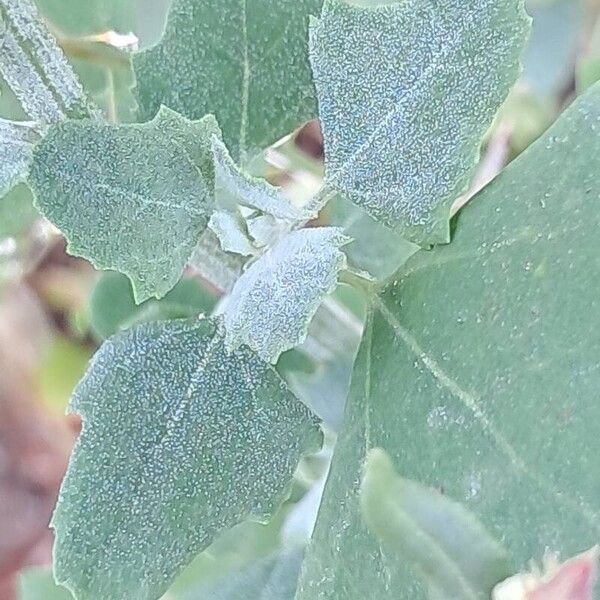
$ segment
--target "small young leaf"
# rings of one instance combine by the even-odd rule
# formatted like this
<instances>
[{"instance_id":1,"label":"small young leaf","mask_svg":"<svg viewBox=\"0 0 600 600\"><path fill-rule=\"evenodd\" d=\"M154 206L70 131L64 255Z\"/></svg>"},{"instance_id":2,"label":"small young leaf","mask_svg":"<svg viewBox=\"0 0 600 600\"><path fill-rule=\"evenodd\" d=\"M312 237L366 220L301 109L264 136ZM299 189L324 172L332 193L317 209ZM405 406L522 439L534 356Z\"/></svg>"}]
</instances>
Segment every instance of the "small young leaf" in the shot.
<instances>
[{"instance_id":1,"label":"small young leaf","mask_svg":"<svg viewBox=\"0 0 600 600\"><path fill-rule=\"evenodd\" d=\"M303 553L300 549L291 549L269 557L228 576L210 587L196 590L184 596L183 600L293 600L295 594Z\"/></svg>"},{"instance_id":2,"label":"small young leaf","mask_svg":"<svg viewBox=\"0 0 600 600\"><path fill-rule=\"evenodd\" d=\"M527 38L529 27L522 0L492 0L427 2L422 0L407 0L374 7L357 6L342 0L325 0L321 20L312 20L310 30L310 49L325 143L326 183L362 207L374 217L418 243L449 242L449 205L466 189L477 159L482 138L519 73L518 58Z\"/></svg>"},{"instance_id":3,"label":"small young leaf","mask_svg":"<svg viewBox=\"0 0 600 600\"><path fill-rule=\"evenodd\" d=\"M345 256L339 248L350 241L339 228L324 227L305 229L290 233L247 269L236 283L226 304L225 317L226 341L228 348L235 349L244 343L253 349L266 361L275 362L281 353L301 343L306 337L309 323L324 297L335 288L338 272L347 266Z\"/></svg>"},{"instance_id":4,"label":"small young leaf","mask_svg":"<svg viewBox=\"0 0 600 600\"><path fill-rule=\"evenodd\" d=\"M34 123L10 121L0 118L0 197L5 195L12 187L26 178L33 153L33 146L41 137Z\"/></svg>"},{"instance_id":5,"label":"small young leaf","mask_svg":"<svg viewBox=\"0 0 600 600\"><path fill-rule=\"evenodd\" d=\"M223 136L235 159L243 162L247 153L267 146L315 115L316 105L307 47L307 15L318 14L322 0L184 0L183 0L174 0L163 39L158 45L135 56L134 65L138 83L138 99L142 117L151 119L162 103L194 120L207 113L214 113L223 127Z\"/></svg>"},{"instance_id":6,"label":"small young leaf","mask_svg":"<svg viewBox=\"0 0 600 600\"><path fill-rule=\"evenodd\" d=\"M226 210L221 210L214 212L209 221L209 227L219 239L221 247L224 251L235 253L245 256L251 256L257 253L257 249L253 246L252 242L249 238L243 218L240 213Z\"/></svg>"},{"instance_id":7,"label":"small young leaf","mask_svg":"<svg viewBox=\"0 0 600 600\"><path fill-rule=\"evenodd\" d=\"M73 591L78 600L153 600L160 597L176 574L220 532L246 519L268 520L288 494L290 481L302 454L320 449L321 435L317 420L291 393L273 369L245 347L232 354L226 351L220 324L212 319L157 322L137 326L106 341L94 358L84 379L75 390L70 409L83 416L84 426L62 486L52 525L56 529L55 574L58 581Z\"/></svg>"},{"instance_id":8,"label":"small young leaf","mask_svg":"<svg viewBox=\"0 0 600 600\"><path fill-rule=\"evenodd\" d=\"M71 121L52 126L48 134L36 148L29 179L41 212L63 231L69 242L69 253L88 258L97 268L117 270L128 275L133 283L136 301L141 302L152 296L163 297L177 281L212 213L214 180L210 137L218 132L218 127L211 115L193 123L164 107L152 122L139 125L113 125L84 121Z\"/></svg>"},{"instance_id":9,"label":"small young leaf","mask_svg":"<svg viewBox=\"0 0 600 600\"><path fill-rule=\"evenodd\" d=\"M0 41L2 45L0 56L0 71L23 106L30 118L38 122L58 122L66 117L83 118L98 115L97 110L89 102L77 78L58 45L46 30L31 0L0 0Z\"/></svg>"},{"instance_id":10,"label":"small young leaf","mask_svg":"<svg viewBox=\"0 0 600 600\"><path fill-rule=\"evenodd\" d=\"M439 492L398 476L388 455L382 449L372 449L367 456L361 492L362 512L369 528L387 547L412 566L429 588L432 599L449 598L456 600L489 600L492 590L496 584L506 578L510 570L506 551L485 530L475 517L462 506L446 497Z\"/></svg>"},{"instance_id":11,"label":"small young leaf","mask_svg":"<svg viewBox=\"0 0 600 600\"><path fill-rule=\"evenodd\" d=\"M250 176L237 166L229 154L225 145L221 140L215 137L213 141L213 150L215 161L216 188L215 193L217 199L224 207L233 208L238 205L254 209L280 219L285 219L295 221L307 220L315 216L303 209L293 206L282 194L280 190L263 179Z\"/></svg>"}]
</instances>

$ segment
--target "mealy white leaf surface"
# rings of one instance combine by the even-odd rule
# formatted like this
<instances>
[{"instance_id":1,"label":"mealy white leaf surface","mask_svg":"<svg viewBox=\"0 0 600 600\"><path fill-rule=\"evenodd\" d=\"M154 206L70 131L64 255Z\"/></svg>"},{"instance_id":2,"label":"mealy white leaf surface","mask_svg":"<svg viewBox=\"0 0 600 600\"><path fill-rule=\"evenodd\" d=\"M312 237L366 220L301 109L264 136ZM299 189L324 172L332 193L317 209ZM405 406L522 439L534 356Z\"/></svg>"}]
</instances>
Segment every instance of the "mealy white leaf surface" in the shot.
<instances>
[{"instance_id":1,"label":"mealy white leaf surface","mask_svg":"<svg viewBox=\"0 0 600 600\"><path fill-rule=\"evenodd\" d=\"M295 207L283 195L280 189L270 184L266 180L248 175L236 165L223 142L219 138L213 137L213 152L215 160L215 176L216 180L215 193L217 201L223 206L232 208L238 205L254 209L281 219L296 221L308 220L314 215L301 208Z\"/></svg>"},{"instance_id":2,"label":"mealy white leaf surface","mask_svg":"<svg viewBox=\"0 0 600 600\"><path fill-rule=\"evenodd\" d=\"M237 212L225 210L220 210L213 213L209 221L208 225L218 238L222 249L227 252L231 252L245 256L251 256L257 252L248 236L242 216Z\"/></svg>"},{"instance_id":3,"label":"mealy white leaf surface","mask_svg":"<svg viewBox=\"0 0 600 600\"><path fill-rule=\"evenodd\" d=\"M365 209L374 217L419 243L445 242L449 240L449 206L466 188L478 157L481 140L519 73L519 56L527 38L530 24L521 0L409 0L368 7L348 3L343 0L325 0L321 19L312 19L310 29L310 54L316 85L326 154L326 183Z\"/></svg>"},{"instance_id":4,"label":"mealy white leaf surface","mask_svg":"<svg viewBox=\"0 0 600 600\"><path fill-rule=\"evenodd\" d=\"M233 350L244 344L256 351L264 360L275 362L281 353L301 343L306 337L309 323L324 297L335 288L338 272L346 267L346 257L339 248L350 241L339 228L325 227L304 229L288 234L247 269L236 283L228 299L224 314L227 346Z\"/></svg>"},{"instance_id":5,"label":"mealy white leaf surface","mask_svg":"<svg viewBox=\"0 0 600 600\"><path fill-rule=\"evenodd\" d=\"M248 518L263 522L272 516L289 494L291 479L302 454L319 450L322 440L318 419L291 393L274 369L245 347L233 353L226 352L221 322L213 319L193 319L145 323L116 335L103 344L74 393L70 408L82 416L84 425L67 473L52 522L56 532L55 573L57 580L75 592L77 600L155 600L162 595L176 574L223 531Z\"/></svg>"}]
</instances>

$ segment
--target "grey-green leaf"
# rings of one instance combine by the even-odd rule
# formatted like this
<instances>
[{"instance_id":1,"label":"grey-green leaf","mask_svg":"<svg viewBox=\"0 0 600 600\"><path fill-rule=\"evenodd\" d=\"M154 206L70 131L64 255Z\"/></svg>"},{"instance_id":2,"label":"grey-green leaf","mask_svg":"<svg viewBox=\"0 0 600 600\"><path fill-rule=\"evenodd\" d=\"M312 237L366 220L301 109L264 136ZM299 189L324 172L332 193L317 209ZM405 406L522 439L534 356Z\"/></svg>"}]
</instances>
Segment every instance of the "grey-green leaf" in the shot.
<instances>
[{"instance_id":1,"label":"grey-green leaf","mask_svg":"<svg viewBox=\"0 0 600 600\"><path fill-rule=\"evenodd\" d=\"M310 321L325 296L335 288L339 271L346 267L346 258L339 248L350 241L338 227L307 228L293 232L286 236L247 269L236 283L227 302L224 318L227 346L234 350L244 343L253 349L266 361L275 362L281 353L299 344L305 339Z\"/></svg>"},{"instance_id":2,"label":"grey-green leaf","mask_svg":"<svg viewBox=\"0 0 600 600\"><path fill-rule=\"evenodd\" d=\"M265 180L248 174L235 164L225 145L218 137L213 140L213 151L215 162L216 190L215 192L217 200L226 208L234 208L238 205L257 210L277 218L295 221L307 220L315 216L306 210L292 205L289 200L284 197L280 189L270 184Z\"/></svg>"},{"instance_id":3,"label":"grey-green leaf","mask_svg":"<svg viewBox=\"0 0 600 600\"><path fill-rule=\"evenodd\" d=\"M493 535L503 541L514 560L514 573L549 546L567 557L596 543L600 535L600 481L598 473L600 406L597 393L600 386L600 303L593 282L600 278L599 227L600 85L596 85L574 103L547 133L525 151L460 212L452 245L413 255L374 304L355 367L344 432L339 439L312 546L300 586L300 600L375 598L379 600L420 600L424 594L407 571L392 564L375 539L360 524L356 482L368 448L381 446L410 478L445 490L453 499L462 499ZM370 570L360 569L369 555Z\"/></svg>"},{"instance_id":4,"label":"grey-green leaf","mask_svg":"<svg viewBox=\"0 0 600 600\"><path fill-rule=\"evenodd\" d=\"M176 574L219 533L245 519L268 520L288 494L291 479L301 455L319 449L322 438L317 419L291 393L273 369L245 347L230 355L226 350L220 324L212 319L168 321L141 325L113 337L102 346L72 398L71 410L83 416L84 426L62 486L52 525L56 530L55 573L58 581L72 590L78 600L153 600L160 597Z\"/></svg>"},{"instance_id":5,"label":"grey-green leaf","mask_svg":"<svg viewBox=\"0 0 600 600\"><path fill-rule=\"evenodd\" d=\"M89 101L77 78L58 45L45 28L32 1L28 0L0 0L0 7L0 71L31 119L38 122L58 122L66 117L83 118L98 115L97 110Z\"/></svg>"},{"instance_id":6,"label":"grey-green leaf","mask_svg":"<svg viewBox=\"0 0 600 600\"><path fill-rule=\"evenodd\" d=\"M32 157L34 145L41 137L35 124L27 122L19 122L0 119L0 196L4 196L13 186L25 180Z\"/></svg>"},{"instance_id":7,"label":"grey-green leaf","mask_svg":"<svg viewBox=\"0 0 600 600\"><path fill-rule=\"evenodd\" d=\"M489 600L494 586L511 575L507 553L496 540L491 537L473 515L460 504L453 501L440 492L398 476L388 455L382 450L376 448L368 452L361 492L362 513L371 532L389 549L410 565L425 583L432 599L473 600Z\"/></svg>"},{"instance_id":8,"label":"grey-green leaf","mask_svg":"<svg viewBox=\"0 0 600 600\"><path fill-rule=\"evenodd\" d=\"M310 53L319 101L319 110L324 136L326 160L326 183L341 192L376 218L418 243L448 242L450 205L466 188L478 157L480 141L519 73L519 56L527 38L529 27L522 0L435 1L407 0L374 7L357 6L342 0L325 0L321 20L312 20L310 30Z\"/></svg>"},{"instance_id":9,"label":"grey-green leaf","mask_svg":"<svg viewBox=\"0 0 600 600\"><path fill-rule=\"evenodd\" d=\"M321 0L195 0L174 0L163 39L158 45L135 56L134 65L138 83L138 99L142 117L151 118L162 103L194 120L207 113L214 113L223 127L223 136L235 159L244 162L245 156L254 151L266 147L316 114L315 96L308 56L308 16L319 12Z\"/></svg>"},{"instance_id":10,"label":"grey-green leaf","mask_svg":"<svg viewBox=\"0 0 600 600\"><path fill-rule=\"evenodd\" d=\"M293 600L296 589L303 553L300 548L294 548L269 557L259 562L252 564L236 573L229 574L226 579L219 581L214 585L193 591L185 596L183 600Z\"/></svg>"},{"instance_id":11,"label":"grey-green leaf","mask_svg":"<svg viewBox=\"0 0 600 600\"><path fill-rule=\"evenodd\" d=\"M35 193L38 206L45 216L61 229L68 240L70 253L87 258L98 268L117 270L131 277L136 298L140 302L152 296L163 297L175 284L207 224L213 205L214 180L210 137L218 132L218 127L211 115L193 123L164 107L152 122L139 125L112 125L87 121L71 121L52 126L48 134L35 149L29 181Z\"/></svg>"},{"instance_id":12,"label":"grey-green leaf","mask_svg":"<svg viewBox=\"0 0 600 600\"><path fill-rule=\"evenodd\" d=\"M97 339L104 340L117 332L134 324L149 321L191 317L200 314L210 314L217 301L217 297L205 289L195 279L183 278L160 300L151 299L140 304L136 304L130 280L125 276L119 273L107 271L100 276L91 293L89 301L89 319L91 328Z\"/></svg>"},{"instance_id":13,"label":"grey-green leaf","mask_svg":"<svg viewBox=\"0 0 600 600\"><path fill-rule=\"evenodd\" d=\"M243 256L251 256L257 253L257 251L249 237L244 220L238 211L219 210L214 212L209 221L209 226L219 240L222 250L228 252L236 253Z\"/></svg>"},{"instance_id":14,"label":"grey-green leaf","mask_svg":"<svg viewBox=\"0 0 600 600\"><path fill-rule=\"evenodd\" d=\"M408 241L375 220L362 209L341 196L337 194L327 205L325 213L329 224L342 227L347 235L352 238L352 242L344 248L349 262L355 269L365 271L378 280L383 280L391 275L418 250L418 246Z\"/></svg>"}]
</instances>

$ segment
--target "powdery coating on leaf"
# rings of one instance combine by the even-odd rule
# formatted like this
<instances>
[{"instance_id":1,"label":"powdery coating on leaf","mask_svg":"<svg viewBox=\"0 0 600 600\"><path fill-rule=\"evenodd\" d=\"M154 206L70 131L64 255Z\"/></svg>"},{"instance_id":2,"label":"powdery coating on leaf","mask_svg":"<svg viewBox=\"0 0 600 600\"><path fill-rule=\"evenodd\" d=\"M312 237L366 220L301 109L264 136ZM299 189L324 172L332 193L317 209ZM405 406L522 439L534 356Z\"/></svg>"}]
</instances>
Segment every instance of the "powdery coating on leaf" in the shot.
<instances>
[{"instance_id":1,"label":"powdery coating on leaf","mask_svg":"<svg viewBox=\"0 0 600 600\"><path fill-rule=\"evenodd\" d=\"M215 137L213 141L213 151L215 162L216 190L216 196L226 206L234 207L238 205L259 210L280 219L300 221L307 220L315 216L305 210L293 206L282 194L280 189L269 184L266 180L248 175L234 163L225 145L219 138Z\"/></svg>"},{"instance_id":2,"label":"powdery coating on leaf","mask_svg":"<svg viewBox=\"0 0 600 600\"><path fill-rule=\"evenodd\" d=\"M240 214L224 210L214 212L209 221L209 227L219 239L222 250L239 254L243 256L250 256L256 253L256 248L254 248L245 229L244 221Z\"/></svg>"},{"instance_id":3,"label":"powdery coating on leaf","mask_svg":"<svg viewBox=\"0 0 600 600\"><path fill-rule=\"evenodd\" d=\"M38 122L57 122L66 117L83 118L97 115L97 111L89 102L77 78L58 45L45 28L31 0L0 0L0 71L30 117Z\"/></svg>"},{"instance_id":4,"label":"powdery coating on leaf","mask_svg":"<svg viewBox=\"0 0 600 600\"><path fill-rule=\"evenodd\" d=\"M449 210L451 202L465 190L477 159L481 140L519 72L518 58L527 38L529 20L524 13L522 0L441 0L435 1L409 0L372 8L353 6L342 0L325 0L321 20L312 19L310 30L310 54L318 95L326 158L326 182L381 221L419 243L449 241Z\"/></svg>"},{"instance_id":5,"label":"powdery coating on leaf","mask_svg":"<svg viewBox=\"0 0 600 600\"><path fill-rule=\"evenodd\" d=\"M404 561L411 566L428 587L432 598L451 598L455 600L489 600L493 587L510 573L507 553L466 508L435 490L398 476L388 455L382 449L372 449L367 456L361 494L362 513L371 531L389 551L394 552Z\"/></svg>"},{"instance_id":6,"label":"powdery coating on leaf","mask_svg":"<svg viewBox=\"0 0 600 600\"><path fill-rule=\"evenodd\" d=\"M161 596L177 573L221 532L246 519L268 520L287 496L292 475L302 454L320 448L321 436L317 419L292 395L275 371L246 347L230 355L225 349L223 335L214 319L168 321L137 326L106 341L93 360L86 375L73 394L71 410L83 416L84 426L65 478L52 524L56 531L55 570L57 580L74 591L78 600L153 600Z\"/></svg>"},{"instance_id":7,"label":"powdery coating on leaf","mask_svg":"<svg viewBox=\"0 0 600 600\"><path fill-rule=\"evenodd\" d=\"M346 266L345 255L338 249L350 241L338 227L311 228L290 233L247 269L236 283L227 302L224 316L227 347L234 350L244 343L254 350L265 360L275 362L281 353L301 343L306 337L309 323L324 297L335 288L338 273Z\"/></svg>"},{"instance_id":8,"label":"powdery coating on leaf","mask_svg":"<svg viewBox=\"0 0 600 600\"><path fill-rule=\"evenodd\" d=\"M33 153L33 146L39 140L40 136L34 124L21 122L16 122L0 119L0 196L4 196L14 185L25 179Z\"/></svg>"},{"instance_id":9,"label":"powdery coating on leaf","mask_svg":"<svg viewBox=\"0 0 600 600\"><path fill-rule=\"evenodd\" d=\"M599 228L600 84L575 101L543 136L516 159L460 213L452 245L419 252L403 266L384 293L376 299L354 370L344 430L339 437L312 544L305 563L298 600L374 598L381 600L422 600L427 594L403 565L396 565L362 525L355 484L369 448L381 446L410 478L444 490L451 497L462 500L493 535L503 541L518 568L549 545L568 557L598 542L600 535L600 480L597 467L600 451L598 390L600 386L600 303L594 282L600 280ZM369 570L361 569L366 555L372 557Z\"/></svg>"},{"instance_id":10,"label":"powdery coating on leaf","mask_svg":"<svg viewBox=\"0 0 600 600\"><path fill-rule=\"evenodd\" d=\"M212 116L192 122L164 108L151 123L139 125L112 125L89 122L67 122L51 127L49 133L36 148L29 179L39 208L66 236L70 253L87 258L98 268L117 270L131 277L136 298L140 302L152 296L162 297L175 285L201 234L204 230L213 207L213 181L210 137L219 130Z\"/></svg>"},{"instance_id":11,"label":"powdery coating on leaf","mask_svg":"<svg viewBox=\"0 0 600 600\"><path fill-rule=\"evenodd\" d=\"M140 111L143 118L151 118L162 103L192 118L198 118L207 113L214 113L223 127L223 136L235 159L243 162L247 153L264 148L316 114L315 94L308 57L307 38L308 14L318 14L322 0L174 0L163 39L158 45L134 57Z\"/></svg>"}]
</instances>

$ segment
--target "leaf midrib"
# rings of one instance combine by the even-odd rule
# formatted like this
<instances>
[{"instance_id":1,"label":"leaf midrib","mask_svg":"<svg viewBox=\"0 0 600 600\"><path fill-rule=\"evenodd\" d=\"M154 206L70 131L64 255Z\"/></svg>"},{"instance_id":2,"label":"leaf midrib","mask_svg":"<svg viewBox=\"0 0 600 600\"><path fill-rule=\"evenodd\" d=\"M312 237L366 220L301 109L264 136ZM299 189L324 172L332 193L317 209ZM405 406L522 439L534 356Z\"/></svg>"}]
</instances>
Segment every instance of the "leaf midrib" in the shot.
<instances>
[{"instance_id":1,"label":"leaf midrib","mask_svg":"<svg viewBox=\"0 0 600 600\"><path fill-rule=\"evenodd\" d=\"M416 356L439 384L446 389L467 408L471 411L483 432L491 437L500 451L509 459L510 467L517 472L521 472L560 504L568 507L583 517L590 526L600 534L600 515L580 499L575 498L565 491L557 489L554 484L532 469L486 415L478 404L479 396L468 393L442 369L437 361L421 347L417 339L403 327L391 310L379 296L373 296L372 301L373 308L377 310L391 328L396 338L404 344L410 352ZM367 403L371 402L368 397Z\"/></svg>"}]
</instances>

